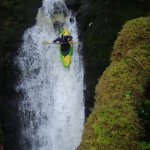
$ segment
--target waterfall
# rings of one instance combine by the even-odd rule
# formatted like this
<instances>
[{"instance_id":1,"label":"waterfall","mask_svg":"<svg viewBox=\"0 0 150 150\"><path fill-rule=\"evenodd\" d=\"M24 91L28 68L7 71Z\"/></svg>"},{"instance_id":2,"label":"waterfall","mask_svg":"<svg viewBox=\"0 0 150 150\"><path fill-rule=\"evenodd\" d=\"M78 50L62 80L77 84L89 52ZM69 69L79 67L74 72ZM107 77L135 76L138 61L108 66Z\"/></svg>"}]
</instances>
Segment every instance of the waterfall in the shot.
<instances>
[{"instance_id":1,"label":"waterfall","mask_svg":"<svg viewBox=\"0 0 150 150\"><path fill-rule=\"evenodd\" d=\"M73 54L72 63L69 68L64 68L61 62L60 56L59 45L49 44L45 45L41 43L45 40L51 42L59 35L59 30L64 27L68 28L68 29L73 37L73 41L78 42L78 37L76 21L69 10L67 9L64 0L43 0L42 8L39 8L36 24L32 27L26 30L23 37L23 42L18 55L16 59L18 66L21 71L20 80L16 88L17 91L22 93L22 97L20 97L19 110L20 122L20 144L23 150L75 150L78 146L80 144L84 121L84 96L83 91L84 87L83 80L84 71L81 57L79 54L79 49L77 44L73 46ZM74 19L70 22L70 18Z\"/></svg>"}]
</instances>

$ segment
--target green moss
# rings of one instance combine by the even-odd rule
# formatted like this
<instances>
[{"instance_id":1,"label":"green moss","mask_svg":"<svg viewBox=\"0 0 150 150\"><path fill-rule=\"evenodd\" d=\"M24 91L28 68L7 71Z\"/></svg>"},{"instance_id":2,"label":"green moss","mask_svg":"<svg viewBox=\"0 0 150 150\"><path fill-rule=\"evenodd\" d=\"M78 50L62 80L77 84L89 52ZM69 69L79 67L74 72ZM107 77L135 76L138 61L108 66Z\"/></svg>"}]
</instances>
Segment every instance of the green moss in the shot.
<instances>
[{"instance_id":1,"label":"green moss","mask_svg":"<svg viewBox=\"0 0 150 150\"><path fill-rule=\"evenodd\" d=\"M123 29L119 35L119 36L114 46L114 50L112 54L112 61L120 59L126 56L130 56L129 55L130 52L131 54L131 58L133 54L132 53L136 53L136 55L134 56L138 57L138 54L142 55L143 51L139 51L138 49L142 49L143 47L147 50L146 55L148 55L148 51L150 48L148 42L150 41L149 28L150 17L148 17L144 19L142 18L136 19L132 21L130 21L126 24L125 24ZM132 51L132 48L134 48L137 47L137 49L136 51ZM139 60L139 62L143 63L141 62L145 61L141 58L143 60ZM138 58L137 59L138 61Z\"/></svg>"},{"instance_id":2,"label":"green moss","mask_svg":"<svg viewBox=\"0 0 150 150\"><path fill-rule=\"evenodd\" d=\"M140 144L142 148L142 150L149 150L150 148L150 143L144 142L140 142Z\"/></svg>"},{"instance_id":3,"label":"green moss","mask_svg":"<svg viewBox=\"0 0 150 150\"><path fill-rule=\"evenodd\" d=\"M86 1L83 7L79 11L78 15L77 16L77 20L83 25L81 29L85 31L85 33L83 41L83 52L85 60L85 78L87 90L85 97L86 97L86 108L87 108L89 104L91 108L92 107L94 102L94 90L97 83L97 80L106 68L110 63L111 62L109 58L113 48L112 49L114 42L115 41L117 37L117 33L121 30L121 27L126 21L143 16L147 16L148 15L150 11L149 2L146 0L141 1L137 0L120 0L122 1L114 0L87 0L90 1L89 3Z\"/></svg>"},{"instance_id":4,"label":"green moss","mask_svg":"<svg viewBox=\"0 0 150 150\"><path fill-rule=\"evenodd\" d=\"M150 67L149 69L150 55L149 51L150 45L150 40L148 35L150 35L150 24L149 17L146 18L141 18L133 20L128 22L123 26L123 30L121 31L117 40L115 43L113 54L118 51L122 54L119 58L114 55L112 57L112 63L106 70L103 74L97 86L96 85L95 107L93 112L88 119L85 125L85 128L83 136L83 140L79 148L79 150L93 149L98 150L127 150L131 149L134 150L138 150L142 149L140 142L139 144L140 136L145 132L140 122L138 110L141 108L142 104L145 99L144 93L146 88L149 81L150 73L149 75ZM130 49L128 52L128 47Z\"/></svg>"}]
</instances>

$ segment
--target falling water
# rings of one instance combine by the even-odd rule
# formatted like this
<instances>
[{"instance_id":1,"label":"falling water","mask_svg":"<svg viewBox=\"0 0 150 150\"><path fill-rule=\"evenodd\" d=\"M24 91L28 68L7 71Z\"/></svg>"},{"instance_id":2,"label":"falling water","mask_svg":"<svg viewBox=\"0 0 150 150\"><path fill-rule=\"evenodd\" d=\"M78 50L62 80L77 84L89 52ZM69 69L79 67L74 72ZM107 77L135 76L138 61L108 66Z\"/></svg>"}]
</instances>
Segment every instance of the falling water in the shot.
<instances>
[{"instance_id":1,"label":"falling water","mask_svg":"<svg viewBox=\"0 0 150 150\"><path fill-rule=\"evenodd\" d=\"M61 62L59 48L57 45L51 44L46 45L41 42L46 41L52 42L58 35L60 28L65 27L70 31L73 37L73 41L78 41L78 36L76 23L75 19L67 8L63 0L43 0L43 4L38 12L36 25L31 28L27 29L23 37L23 43L20 49L20 52L16 59L19 67L22 73L20 81L16 89L24 94L20 99L19 109L21 121L21 127L20 144L23 150L75 150L78 146L80 144L83 127L84 119L84 106L83 99L84 101L83 88L83 76L84 72L82 64L82 60L79 54L79 50L78 45L74 45L73 59L70 68L64 68ZM71 16L74 21L70 22Z\"/></svg>"}]
</instances>

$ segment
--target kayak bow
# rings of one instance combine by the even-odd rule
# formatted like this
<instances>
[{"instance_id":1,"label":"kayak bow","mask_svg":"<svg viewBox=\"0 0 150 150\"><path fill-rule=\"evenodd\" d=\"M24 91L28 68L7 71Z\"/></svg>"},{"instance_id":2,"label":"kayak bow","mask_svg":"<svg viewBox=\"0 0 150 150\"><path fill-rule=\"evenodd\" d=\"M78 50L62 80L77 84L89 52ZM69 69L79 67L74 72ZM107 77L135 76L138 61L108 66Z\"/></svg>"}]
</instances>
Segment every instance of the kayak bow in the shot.
<instances>
[{"instance_id":1,"label":"kayak bow","mask_svg":"<svg viewBox=\"0 0 150 150\"><path fill-rule=\"evenodd\" d=\"M73 45L72 41L69 42L68 51L67 49L65 53L64 53L61 46L60 47L60 55L62 63L65 68L68 68L70 65L72 61L73 49ZM64 30L60 33L63 34L65 33L65 35L69 35L70 37L70 32L66 29L62 29Z\"/></svg>"}]
</instances>

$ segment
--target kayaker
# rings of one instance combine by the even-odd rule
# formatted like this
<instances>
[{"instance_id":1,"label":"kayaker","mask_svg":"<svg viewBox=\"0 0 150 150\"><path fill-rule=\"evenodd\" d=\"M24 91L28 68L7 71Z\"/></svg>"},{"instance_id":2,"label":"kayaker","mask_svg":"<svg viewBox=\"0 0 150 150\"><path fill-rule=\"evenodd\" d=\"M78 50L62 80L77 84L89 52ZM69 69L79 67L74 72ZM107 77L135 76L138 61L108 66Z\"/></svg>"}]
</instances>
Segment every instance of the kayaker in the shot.
<instances>
[{"instance_id":1,"label":"kayaker","mask_svg":"<svg viewBox=\"0 0 150 150\"><path fill-rule=\"evenodd\" d=\"M64 34L63 36L63 33L61 37L59 37L53 41L54 43L59 42L61 45L61 51L65 53L66 52L70 49L70 46L69 41L72 41L73 37L72 39L72 36L66 35Z\"/></svg>"},{"instance_id":2,"label":"kayaker","mask_svg":"<svg viewBox=\"0 0 150 150\"><path fill-rule=\"evenodd\" d=\"M54 43L58 41L59 42L61 43L59 44L66 43L70 43L68 42L72 40L72 36L67 35L63 35L63 33L61 37L59 37L53 41Z\"/></svg>"}]
</instances>

